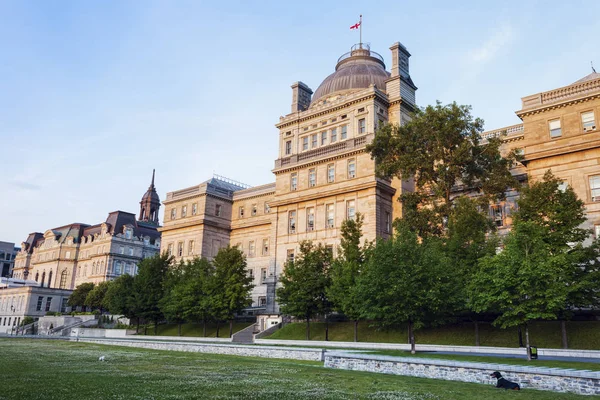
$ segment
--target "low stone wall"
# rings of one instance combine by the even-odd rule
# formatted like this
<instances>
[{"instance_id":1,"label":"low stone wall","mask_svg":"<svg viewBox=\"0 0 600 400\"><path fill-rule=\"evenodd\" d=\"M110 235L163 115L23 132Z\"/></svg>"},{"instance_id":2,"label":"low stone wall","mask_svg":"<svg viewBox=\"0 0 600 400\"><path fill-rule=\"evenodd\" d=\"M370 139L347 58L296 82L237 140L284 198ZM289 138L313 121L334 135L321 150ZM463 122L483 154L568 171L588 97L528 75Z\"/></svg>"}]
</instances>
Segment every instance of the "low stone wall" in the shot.
<instances>
[{"instance_id":1,"label":"low stone wall","mask_svg":"<svg viewBox=\"0 0 600 400\"><path fill-rule=\"evenodd\" d=\"M321 349L307 349L276 347L243 345L220 344L171 342L153 341L111 339L113 340L103 339L79 338L79 342L95 343L99 344L143 348L159 350L167 350L217 354L267 358L288 359L316 361L323 361L325 352Z\"/></svg>"},{"instance_id":2,"label":"low stone wall","mask_svg":"<svg viewBox=\"0 0 600 400\"><path fill-rule=\"evenodd\" d=\"M325 357L325 368L331 368L372 372L408 376L479 383L496 385L496 380L488 376L494 371L500 371L506 379L519 383L521 387L560 392L569 392L586 395L600 395L600 372L569 370L523 366L453 361L455 360L439 360L429 359L364 355L339 352L326 352Z\"/></svg>"},{"instance_id":3,"label":"low stone wall","mask_svg":"<svg viewBox=\"0 0 600 400\"><path fill-rule=\"evenodd\" d=\"M200 337L176 336L165 336L151 335L135 334L135 330L131 330L133 331L128 331L127 339L136 340L148 341L149 340L164 341L179 342L206 342L213 343L217 342L222 343L229 343L233 340L230 338Z\"/></svg>"},{"instance_id":4,"label":"low stone wall","mask_svg":"<svg viewBox=\"0 0 600 400\"><path fill-rule=\"evenodd\" d=\"M69 336L74 337L89 337L112 338L125 338L129 334L136 331L132 330L120 329L110 329L88 328L71 328L70 331Z\"/></svg>"}]
</instances>

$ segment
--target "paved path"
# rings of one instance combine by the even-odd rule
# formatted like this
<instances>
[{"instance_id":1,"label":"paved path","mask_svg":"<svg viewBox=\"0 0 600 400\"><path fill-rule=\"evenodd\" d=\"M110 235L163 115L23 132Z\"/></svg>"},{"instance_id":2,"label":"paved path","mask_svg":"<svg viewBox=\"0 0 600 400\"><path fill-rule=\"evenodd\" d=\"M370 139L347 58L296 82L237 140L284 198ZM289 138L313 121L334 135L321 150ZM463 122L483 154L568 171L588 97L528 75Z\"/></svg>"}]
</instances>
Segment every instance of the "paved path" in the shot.
<instances>
[{"instance_id":1,"label":"paved path","mask_svg":"<svg viewBox=\"0 0 600 400\"><path fill-rule=\"evenodd\" d=\"M566 357L568 356L540 356L539 359L543 360L564 361L581 362L600 363L600 358ZM503 358L526 359L526 356L513 354L506 354L484 353L468 353L469 356L475 356L490 357ZM442 351L425 352L431 354L460 355L467 355L462 352ZM535 363L535 359L531 362Z\"/></svg>"}]
</instances>

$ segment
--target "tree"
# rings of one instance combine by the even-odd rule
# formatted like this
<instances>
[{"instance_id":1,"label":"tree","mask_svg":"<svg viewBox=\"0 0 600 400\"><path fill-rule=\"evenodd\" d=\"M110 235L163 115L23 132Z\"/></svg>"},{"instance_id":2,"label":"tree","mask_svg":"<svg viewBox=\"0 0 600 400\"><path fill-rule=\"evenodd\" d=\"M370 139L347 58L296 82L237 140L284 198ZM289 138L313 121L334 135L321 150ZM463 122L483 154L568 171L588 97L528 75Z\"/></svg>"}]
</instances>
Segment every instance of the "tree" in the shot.
<instances>
[{"instance_id":1,"label":"tree","mask_svg":"<svg viewBox=\"0 0 600 400\"><path fill-rule=\"evenodd\" d=\"M73 292L69 297L67 304L71 307L81 307L85 308L86 303L86 299L89 292L92 291L95 285L90 282L86 282L88 283L83 283L76 287L76 288Z\"/></svg>"},{"instance_id":2,"label":"tree","mask_svg":"<svg viewBox=\"0 0 600 400\"><path fill-rule=\"evenodd\" d=\"M86 296L85 305L93 309L93 308L100 309L101 312L103 308L104 297L110 285L111 281L104 281L106 282L101 282L92 289Z\"/></svg>"},{"instance_id":3,"label":"tree","mask_svg":"<svg viewBox=\"0 0 600 400\"><path fill-rule=\"evenodd\" d=\"M319 314L324 314L329 311L329 301L326 294L330 283L328 269L331 263L331 254L323 244L314 245L309 241L300 242L300 253L296 259L287 263L284 271L280 276L281 287L277 289L277 296L280 307L282 313L306 320L306 339L310 341L310 319Z\"/></svg>"},{"instance_id":4,"label":"tree","mask_svg":"<svg viewBox=\"0 0 600 400\"><path fill-rule=\"evenodd\" d=\"M510 167L517 157L514 151L503 157L500 152L501 138L489 138L485 144L481 142L480 136L483 130L483 120L471 116L471 107L457 104L442 105L438 101L435 106L428 106L423 109L417 109L409 122L401 126L394 124L385 125L377 132L373 141L367 148L375 162L377 176L382 177L397 177L401 179L414 178L415 191L401 194L400 198L405 210L404 217L405 223L422 237L429 235L440 235L451 214L457 187L461 184L465 190L477 192L482 204L488 204L492 200L503 198L505 190L509 187L516 187L517 183L510 173Z\"/></svg>"},{"instance_id":5,"label":"tree","mask_svg":"<svg viewBox=\"0 0 600 400\"><path fill-rule=\"evenodd\" d=\"M358 212L355 219L347 219L342 223L341 230L341 239L337 257L332 263L330 272L331 283L327 291L327 296L331 301L334 309L342 313L348 318L354 321L354 342L358 341L358 325L360 317L360 299L356 294L356 283L369 248L369 243L361 247L360 242L362 235L363 216Z\"/></svg>"},{"instance_id":6,"label":"tree","mask_svg":"<svg viewBox=\"0 0 600 400\"><path fill-rule=\"evenodd\" d=\"M184 317L189 320L198 321L202 321L203 325L203 336L206 336L206 324L209 319L214 318L213 299L217 291L222 289L215 284L215 270L211 263L204 258L196 258L186 263L185 272L184 274L186 283L184 287L184 291L185 299L190 302L185 304Z\"/></svg>"},{"instance_id":7,"label":"tree","mask_svg":"<svg viewBox=\"0 0 600 400\"><path fill-rule=\"evenodd\" d=\"M135 306L139 311L139 315L146 320L154 322L154 332L156 335L158 322L163 318L163 314L159 306L160 301L164 295L164 282L169 268L173 258L166 253L161 255L157 254L152 257L143 259L139 264L138 275L134 278L133 293L133 299Z\"/></svg>"},{"instance_id":8,"label":"tree","mask_svg":"<svg viewBox=\"0 0 600 400\"><path fill-rule=\"evenodd\" d=\"M130 319L137 318L137 323L136 334L139 330L139 310L136 305L134 294L134 280L135 278L130 275L126 274L120 276L111 282L106 291L103 301L103 307L107 309L111 314L118 315L122 315Z\"/></svg>"},{"instance_id":9,"label":"tree","mask_svg":"<svg viewBox=\"0 0 600 400\"><path fill-rule=\"evenodd\" d=\"M222 319L229 320L230 324L229 336L233 335L233 320L236 314L245 308L251 305L250 292L253 286L252 279L249 275L247 269L246 259L242 251L235 247L228 246L220 249L212 261L215 268L214 291L214 305L217 312L218 319Z\"/></svg>"},{"instance_id":10,"label":"tree","mask_svg":"<svg viewBox=\"0 0 600 400\"><path fill-rule=\"evenodd\" d=\"M415 354L415 345L414 330L433 320L439 321L452 312L455 307L456 291L459 285L457 274L453 273L451 260L445 253L442 240L435 237L427 237L420 241L415 233L410 231L407 226L400 224L397 235L392 239L378 241L358 279L357 294L363 299L361 303L361 313L364 318L375 320L382 327L396 326L404 323L408 324L411 352Z\"/></svg>"},{"instance_id":11,"label":"tree","mask_svg":"<svg viewBox=\"0 0 600 400\"><path fill-rule=\"evenodd\" d=\"M189 264L182 261L168 270L164 283L164 295L159 302L159 306L161 311L168 321L175 322L178 324L178 335L181 336L181 326L185 319L185 312L191 305L190 293L185 288L189 285L186 281L186 266Z\"/></svg>"}]
</instances>

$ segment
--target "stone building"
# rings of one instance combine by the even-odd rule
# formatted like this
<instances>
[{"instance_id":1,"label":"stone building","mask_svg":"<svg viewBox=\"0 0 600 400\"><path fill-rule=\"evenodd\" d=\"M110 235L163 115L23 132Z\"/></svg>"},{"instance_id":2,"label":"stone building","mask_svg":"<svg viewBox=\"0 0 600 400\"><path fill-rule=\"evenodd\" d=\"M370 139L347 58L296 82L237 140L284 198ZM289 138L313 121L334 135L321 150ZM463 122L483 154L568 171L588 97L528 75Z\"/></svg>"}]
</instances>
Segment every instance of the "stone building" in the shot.
<instances>
[{"instance_id":1,"label":"stone building","mask_svg":"<svg viewBox=\"0 0 600 400\"><path fill-rule=\"evenodd\" d=\"M199 256L212 258L221 246L239 246L247 256L249 272L254 278L253 307L256 312L274 320L278 310L274 296L277 279L286 261L295 257L302 239L320 242L336 251L342 221L359 212L364 215L363 235L366 240L390 237L392 220L402 216L402 206L397 200L401 192L414 190L410 181L380 179L375 176L373 159L364 151L379 126L386 123L402 124L416 107L415 86L409 74L410 53L401 43L390 46L392 64L388 73L382 57L364 44L358 44L338 59L335 71L320 84L314 93L305 83L293 83L291 112L277 122L279 151L273 171L276 182L252 188L216 176L200 185L166 194L161 249L181 259ZM600 111L600 74L593 73L569 86L522 98L522 109L516 113L524 123L483 132L483 140L502 135L504 143L503 151L518 149L524 156L523 162L514 165L512 172L523 183L529 175L536 179L549 169L566 181L587 204L589 222L600 234L600 184L598 115ZM517 191L508 191L506 201L490 205L490 215L502 234L508 231L518 195Z\"/></svg>"},{"instance_id":2,"label":"stone building","mask_svg":"<svg viewBox=\"0 0 600 400\"><path fill-rule=\"evenodd\" d=\"M14 261L17 254L20 250L20 248L16 247L14 243L0 241L0 277L11 277L14 265Z\"/></svg>"}]
</instances>

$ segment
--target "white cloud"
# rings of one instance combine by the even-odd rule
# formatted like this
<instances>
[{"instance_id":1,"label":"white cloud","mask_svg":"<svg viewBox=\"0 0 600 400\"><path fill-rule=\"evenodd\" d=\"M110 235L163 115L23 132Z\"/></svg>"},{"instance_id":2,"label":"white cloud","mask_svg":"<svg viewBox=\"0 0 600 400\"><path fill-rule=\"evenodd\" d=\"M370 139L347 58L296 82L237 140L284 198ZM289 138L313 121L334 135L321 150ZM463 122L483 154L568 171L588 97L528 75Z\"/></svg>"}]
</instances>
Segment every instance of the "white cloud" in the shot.
<instances>
[{"instance_id":1,"label":"white cloud","mask_svg":"<svg viewBox=\"0 0 600 400\"><path fill-rule=\"evenodd\" d=\"M515 36L511 25L505 24L479 47L473 50L469 53L469 57L472 62L480 63L484 63L489 61L496 57L496 56L502 49L504 47L512 42Z\"/></svg>"}]
</instances>

